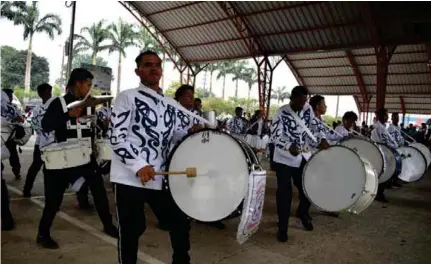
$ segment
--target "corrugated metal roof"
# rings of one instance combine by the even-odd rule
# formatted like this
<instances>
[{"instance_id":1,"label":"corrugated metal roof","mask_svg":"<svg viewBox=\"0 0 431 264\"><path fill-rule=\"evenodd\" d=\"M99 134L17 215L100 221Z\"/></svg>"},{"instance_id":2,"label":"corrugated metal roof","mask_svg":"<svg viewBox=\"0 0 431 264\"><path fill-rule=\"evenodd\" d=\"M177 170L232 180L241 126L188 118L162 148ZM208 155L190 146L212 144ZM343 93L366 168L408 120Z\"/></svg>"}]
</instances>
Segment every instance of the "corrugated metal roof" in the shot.
<instances>
[{"instance_id":1,"label":"corrugated metal roof","mask_svg":"<svg viewBox=\"0 0 431 264\"><path fill-rule=\"evenodd\" d=\"M171 46L173 51L178 53L181 58L190 63L198 63L266 55L285 55L299 79L303 80L312 93L348 95L356 94L358 101L362 100L361 90L371 94L375 93L377 77L375 47L379 43L384 43L387 47L397 46L388 66L387 89L387 97L412 94L431 95L431 80L429 56L426 47L423 43L431 41L431 36L421 34L417 25L427 20L413 15L406 17L402 7L422 15L427 12L423 4L414 2L317 2L277 1L241 2L237 1L221 2L212 1L204 2L182 2L130 1L122 4L133 6ZM257 45L250 49L247 40L254 40ZM414 39L419 33L421 40Z\"/></svg>"}]
</instances>

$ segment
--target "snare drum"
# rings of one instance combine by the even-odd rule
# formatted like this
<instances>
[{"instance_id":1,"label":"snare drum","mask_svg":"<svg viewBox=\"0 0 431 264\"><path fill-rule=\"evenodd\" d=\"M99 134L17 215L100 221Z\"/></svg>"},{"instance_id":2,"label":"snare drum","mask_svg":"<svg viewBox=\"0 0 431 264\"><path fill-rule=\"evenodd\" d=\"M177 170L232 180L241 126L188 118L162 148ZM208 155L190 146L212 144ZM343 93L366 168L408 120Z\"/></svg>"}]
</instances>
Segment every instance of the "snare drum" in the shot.
<instances>
[{"instance_id":1,"label":"snare drum","mask_svg":"<svg viewBox=\"0 0 431 264\"><path fill-rule=\"evenodd\" d=\"M398 147L397 152L401 155L402 168L401 172L398 176L398 178L406 182L414 182L420 180L425 174L427 169L427 165L426 160L424 156L420 150L414 147L409 146Z\"/></svg>"},{"instance_id":2,"label":"snare drum","mask_svg":"<svg viewBox=\"0 0 431 264\"><path fill-rule=\"evenodd\" d=\"M414 142L416 143L411 143L409 146L417 148L424 156L427 162L427 169L430 166L431 162L431 152L429 148L423 144L422 143Z\"/></svg>"},{"instance_id":3,"label":"snare drum","mask_svg":"<svg viewBox=\"0 0 431 264\"><path fill-rule=\"evenodd\" d=\"M373 167L376 171L377 176L380 177L384 170L384 157L382 152L376 143L371 141L360 138L350 137L342 141L338 144L347 147L353 150L358 153L361 158L366 160L370 162Z\"/></svg>"},{"instance_id":4,"label":"snare drum","mask_svg":"<svg viewBox=\"0 0 431 264\"><path fill-rule=\"evenodd\" d=\"M385 163L385 167L384 171L380 177L379 178L379 184L388 181L393 175L398 176L401 172L402 166L401 157L399 153L394 149L386 145L381 143L377 143L380 148L384 154Z\"/></svg>"},{"instance_id":5,"label":"snare drum","mask_svg":"<svg viewBox=\"0 0 431 264\"><path fill-rule=\"evenodd\" d=\"M40 149L42 158L45 164L45 168L50 170L54 170L70 168L88 164L91 160L92 149L88 142L80 142L82 143L74 142L63 142L59 143L54 143Z\"/></svg>"},{"instance_id":6,"label":"snare drum","mask_svg":"<svg viewBox=\"0 0 431 264\"><path fill-rule=\"evenodd\" d=\"M377 193L378 179L375 171L370 163L363 159L354 151L347 147L337 145L317 152L311 157L304 168L302 177L304 193L313 205L323 211L330 212L337 212L345 210L352 213L358 214L367 208L372 202ZM333 161L337 161L336 165Z\"/></svg>"},{"instance_id":7,"label":"snare drum","mask_svg":"<svg viewBox=\"0 0 431 264\"><path fill-rule=\"evenodd\" d=\"M108 139L98 139L96 142L97 154L97 158L100 160L111 160L111 156L112 150Z\"/></svg>"},{"instance_id":8,"label":"snare drum","mask_svg":"<svg viewBox=\"0 0 431 264\"><path fill-rule=\"evenodd\" d=\"M240 215L241 204L245 197L250 173L255 167L260 165L256 156L249 146L242 140L228 134L228 133L211 129L205 129L189 135L183 138L173 149L168 159L167 168L170 171L181 171L188 167L195 167L197 171L197 177L192 178L188 178L184 175L168 177L168 187L174 200L181 210L190 217L199 221L210 222L221 220L233 215L236 216Z\"/></svg>"}]
</instances>

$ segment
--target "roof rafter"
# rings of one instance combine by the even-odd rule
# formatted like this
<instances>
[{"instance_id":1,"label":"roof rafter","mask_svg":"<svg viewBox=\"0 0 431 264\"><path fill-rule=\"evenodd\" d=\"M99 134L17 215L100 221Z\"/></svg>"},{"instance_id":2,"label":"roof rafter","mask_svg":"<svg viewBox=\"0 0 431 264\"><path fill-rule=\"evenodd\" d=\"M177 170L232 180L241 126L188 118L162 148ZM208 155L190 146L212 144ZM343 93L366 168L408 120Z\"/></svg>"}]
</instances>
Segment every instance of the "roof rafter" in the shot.
<instances>
[{"instance_id":1,"label":"roof rafter","mask_svg":"<svg viewBox=\"0 0 431 264\"><path fill-rule=\"evenodd\" d=\"M357 65L357 63L351 51L349 51L349 50L345 52L351 66L356 79L357 84L359 88L361 95L364 101L366 101L368 97L368 93L366 89L365 83L364 83L362 75ZM362 111L363 108L365 108L364 106L360 106Z\"/></svg>"},{"instance_id":2,"label":"roof rafter","mask_svg":"<svg viewBox=\"0 0 431 264\"><path fill-rule=\"evenodd\" d=\"M405 114L406 113L406 109L404 100L403 96L400 95L399 97L401 106L402 114Z\"/></svg>"}]
</instances>

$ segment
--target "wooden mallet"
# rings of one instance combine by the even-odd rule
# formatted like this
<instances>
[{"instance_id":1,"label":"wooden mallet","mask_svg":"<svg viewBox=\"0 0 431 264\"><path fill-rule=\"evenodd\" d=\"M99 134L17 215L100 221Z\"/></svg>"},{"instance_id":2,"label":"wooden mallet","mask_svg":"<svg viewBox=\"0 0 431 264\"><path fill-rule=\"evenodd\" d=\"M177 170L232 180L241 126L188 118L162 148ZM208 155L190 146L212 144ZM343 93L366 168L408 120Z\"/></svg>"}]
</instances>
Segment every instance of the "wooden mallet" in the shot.
<instances>
[{"instance_id":1,"label":"wooden mallet","mask_svg":"<svg viewBox=\"0 0 431 264\"><path fill-rule=\"evenodd\" d=\"M184 175L184 174L188 177L195 177L197 176L196 169L195 167L191 168L186 168L186 170L184 171L173 171L159 172L155 172L156 175L168 175L166 176L173 175Z\"/></svg>"}]
</instances>

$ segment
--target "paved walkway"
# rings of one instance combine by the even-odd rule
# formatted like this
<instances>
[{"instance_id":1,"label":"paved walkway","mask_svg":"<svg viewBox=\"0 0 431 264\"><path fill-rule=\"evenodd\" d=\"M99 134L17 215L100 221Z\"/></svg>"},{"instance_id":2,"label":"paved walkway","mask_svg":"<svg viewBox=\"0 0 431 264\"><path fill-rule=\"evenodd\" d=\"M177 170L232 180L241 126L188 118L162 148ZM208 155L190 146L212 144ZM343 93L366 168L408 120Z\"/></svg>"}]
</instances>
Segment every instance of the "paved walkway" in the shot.
<instances>
[{"instance_id":1,"label":"paved walkway","mask_svg":"<svg viewBox=\"0 0 431 264\"><path fill-rule=\"evenodd\" d=\"M407 185L400 189L389 190L387 194L391 203L385 206L375 201L361 216L344 214L337 219L322 215L314 208L311 212L315 229L312 233L304 231L296 218L291 218L289 240L288 244L280 244L275 239L276 226L275 183L274 178L269 177L264 210L264 218L258 233L241 247L235 240L236 230L239 219L233 219L225 222L228 228L224 230L218 230L204 225L193 223L191 234L192 249L191 253L194 264L278 264L285 263L300 264L304 263L321 264L422 264L431 263L431 184L430 172L421 182ZM101 225L95 212L83 212L76 209L75 197L71 192L66 196L61 209L62 213L55 220L52 235L60 244L60 250L48 250L37 247L35 243L38 222L40 218L43 201L43 193L42 174L39 174L33 193L34 199L24 199L17 192L22 189L24 179L18 181L13 178L7 161L4 178L11 188L10 193L12 198L11 207L17 223L17 230L1 233L2 248L1 264L58 264L62 263L73 264L81 264L116 263L116 241L100 233ZM155 218L148 208L148 227L140 243L140 263L158 264L169 263L171 251L168 234L157 229ZM24 148L21 157L23 166L22 173L24 177L31 160L31 145ZM109 191L112 212L114 212L112 191Z\"/></svg>"}]
</instances>

